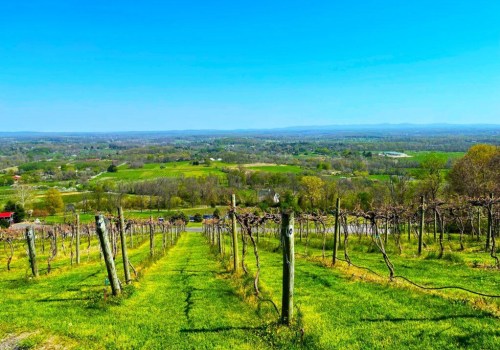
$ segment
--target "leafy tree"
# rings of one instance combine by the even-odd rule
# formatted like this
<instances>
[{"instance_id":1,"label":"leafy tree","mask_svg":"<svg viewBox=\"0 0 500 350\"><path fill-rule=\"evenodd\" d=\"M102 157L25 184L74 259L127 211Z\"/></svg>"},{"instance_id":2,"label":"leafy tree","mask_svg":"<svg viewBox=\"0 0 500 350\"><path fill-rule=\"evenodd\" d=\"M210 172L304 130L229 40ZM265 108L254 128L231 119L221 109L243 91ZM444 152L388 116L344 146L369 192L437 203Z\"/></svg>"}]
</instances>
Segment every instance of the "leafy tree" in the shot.
<instances>
[{"instance_id":1,"label":"leafy tree","mask_svg":"<svg viewBox=\"0 0 500 350\"><path fill-rule=\"evenodd\" d=\"M458 160L453 167L449 174L449 181L453 190L458 193L474 197L488 195L489 192L500 193L500 167L499 163L500 159L500 147L492 145L482 144L471 146L464 157Z\"/></svg>"},{"instance_id":2,"label":"leafy tree","mask_svg":"<svg viewBox=\"0 0 500 350\"><path fill-rule=\"evenodd\" d=\"M107 172L112 173L116 173L118 171L118 167L114 164L112 164L107 168Z\"/></svg>"},{"instance_id":3,"label":"leafy tree","mask_svg":"<svg viewBox=\"0 0 500 350\"><path fill-rule=\"evenodd\" d=\"M4 208L4 210L10 212L14 212L14 216L13 219L15 223L17 223L21 222L25 219L26 215L25 208L21 205L9 200L6 204Z\"/></svg>"},{"instance_id":4,"label":"leafy tree","mask_svg":"<svg viewBox=\"0 0 500 350\"><path fill-rule=\"evenodd\" d=\"M51 215L53 215L58 211L59 211L63 209L64 205L60 191L54 188L50 188L52 189L47 190L44 201L46 209L48 210Z\"/></svg>"},{"instance_id":5,"label":"leafy tree","mask_svg":"<svg viewBox=\"0 0 500 350\"><path fill-rule=\"evenodd\" d=\"M201 222L203 221L203 217L200 213L196 213L193 218L194 220L194 222Z\"/></svg>"},{"instance_id":6,"label":"leafy tree","mask_svg":"<svg viewBox=\"0 0 500 350\"><path fill-rule=\"evenodd\" d=\"M314 208L318 203L321 200L323 187L325 182L320 178L316 176L305 176L300 179L301 190L301 194L304 199L309 202L311 208Z\"/></svg>"}]
</instances>

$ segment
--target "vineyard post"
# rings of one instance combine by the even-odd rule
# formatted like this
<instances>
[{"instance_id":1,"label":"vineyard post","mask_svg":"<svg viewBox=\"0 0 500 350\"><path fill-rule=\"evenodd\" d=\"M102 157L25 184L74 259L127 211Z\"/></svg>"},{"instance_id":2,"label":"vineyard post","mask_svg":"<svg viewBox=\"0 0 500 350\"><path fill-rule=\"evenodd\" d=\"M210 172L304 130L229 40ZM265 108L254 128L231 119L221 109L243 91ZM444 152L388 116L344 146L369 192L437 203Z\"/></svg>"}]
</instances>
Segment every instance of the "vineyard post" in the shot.
<instances>
[{"instance_id":1,"label":"vineyard post","mask_svg":"<svg viewBox=\"0 0 500 350\"><path fill-rule=\"evenodd\" d=\"M477 238L479 241L481 234L481 209L479 206L477 209Z\"/></svg>"},{"instance_id":2,"label":"vineyard post","mask_svg":"<svg viewBox=\"0 0 500 350\"><path fill-rule=\"evenodd\" d=\"M289 325L293 317L293 301L294 279L294 267L295 263L294 256L294 215L293 211L282 211L281 239L283 243L283 266L282 289L282 301L281 324Z\"/></svg>"},{"instance_id":3,"label":"vineyard post","mask_svg":"<svg viewBox=\"0 0 500 350\"><path fill-rule=\"evenodd\" d=\"M26 228L26 236L28 247L30 265L31 267L32 273L34 277L38 277L39 273L38 274L38 269L36 261L36 257L35 238L34 231L32 226Z\"/></svg>"},{"instance_id":4,"label":"vineyard post","mask_svg":"<svg viewBox=\"0 0 500 350\"><path fill-rule=\"evenodd\" d=\"M102 253L106 266L108 274L108 279L111 285L113 295L119 295L121 291L120 285L118 279L116 269L111 251L110 244L106 227L104 215L95 215L96 231L98 235L100 243Z\"/></svg>"},{"instance_id":5,"label":"vineyard post","mask_svg":"<svg viewBox=\"0 0 500 350\"><path fill-rule=\"evenodd\" d=\"M79 265L80 263L80 221L79 214L76 214L76 264Z\"/></svg>"},{"instance_id":6,"label":"vineyard post","mask_svg":"<svg viewBox=\"0 0 500 350\"><path fill-rule=\"evenodd\" d=\"M128 256L126 242L125 227L123 211L121 205L118 209L119 220L120 224L119 226L120 230L120 236L122 255L124 271L124 273L126 284L130 284L131 282Z\"/></svg>"},{"instance_id":7,"label":"vineyard post","mask_svg":"<svg viewBox=\"0 0 500 350\"><path fill-rule=\"evenodd\" d=\"M433 210L434 214L433 227L433 231L434 241L438 240L437 239L437 213L436 209Z\"/></svg>"},{"instance_id":8,"label":"vineyard post","mask_svg":"<svg viewBox=\"0 0 500 350\"><path fill-rule=\"evenodd\" d=\"M336 201L335 221L334 228L333 252L332 265L335 265L337 258L338 243L339 229L339 221L340 201L340 197L338 197Z\"/></svg>"},{"instance_id":9,"label":"vineyard post","mask_svg":"<svg viewBox=\"0 0 500 350\"><path fill-rule=\"evenodd\" d=\"M485 249L487 252L490 248L490 243L492 235L492 229L493 227L492 222L493 202L493 193L490 193L490 200L487 206L487 227L486 240Z\"/></svg>"},{"instance_id":10,"label":"vineyard post","mask_svg":"<svg viewBox=\"0 0 500 350\"><path fill-rule=\"evenodd\" d=\"M424 217L425 213L425 200L424 196L421 196L420 216L420 223L418 239L418 255L421 255L422 249L423 238L423 234L425 219Z\"/></svg>"},{"instance_id":11,"label":"vineyard post","mask_svg":"<svg viewBox=\"0 0 500 350\"><path fill-rule=\"evenodd\" d=\"M236 208L236 198L235 194L232 194L232 206L233 212L231 216L232 224L232 233L233 255L233 273L237 273L239 268L238 255L238 240L237 235L236 214L235 212Z\"/></svg>"},{"instance_id":12,"label":"vineyard post","mask_svg":"<svg viewBox=\"0 0 500 350\"><path fill-rule=\"evenodd\" d=\"M149 224L150 232L150 257L153 257L154 255L154 231L153 222L153 218L154 217L150 216Z\"/></svg>"}]
</instances>

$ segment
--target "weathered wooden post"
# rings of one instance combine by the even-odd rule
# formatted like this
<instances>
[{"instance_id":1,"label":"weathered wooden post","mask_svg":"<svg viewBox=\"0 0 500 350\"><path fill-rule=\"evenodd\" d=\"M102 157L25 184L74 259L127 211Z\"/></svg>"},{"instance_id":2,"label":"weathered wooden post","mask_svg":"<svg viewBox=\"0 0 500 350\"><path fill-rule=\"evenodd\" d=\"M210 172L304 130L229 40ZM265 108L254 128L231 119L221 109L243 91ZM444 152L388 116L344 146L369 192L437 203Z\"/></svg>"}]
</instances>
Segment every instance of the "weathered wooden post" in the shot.
<instances>
[{"instance_id":1,"label":"weathered wooden post","mask_svg":"<svg viewBox=\"0 0 500 350\"><path fill-rule=\"evenodd\" d=\"M116 269L113 258L104 217L102 214L95 216L96 227L96 231L99 238L102 253L106 266L108 274L108 279L110 283L112 290L113 295L119 295L121 292L121 290L117 275Z\"/></svg>"},{"instance_id":2,"label":"weathered wooden post","mask_svg":"<svg viewBox=\"0 0 500 350\"><path fill-rule=\"evenodd\" d=\"M477 214L477 238L479 241L481 234L481 209L482 208L478 207Z\"/></svg>"},{"instance_id":3,"label":"weathered wooden post","mask_svg":"<svg viewBox=\"0 0 500 350\"><path fill-rule=\"evenodd\" d=\"M153 219L151 215L150 218L149 222L150 234L150 257L153 257L154 255L154 234Z\"/></svg>"},{"instance_id":4,"label":"weathered wooden post","mask_svg":"<svg viewBox=\"0 0 500 350\"><path fill-rule=\"evenodd\" d=\"M423 239L423 235L425 219L424 214L425 216L425 200L424 196L421 196L420 216L420 223L418 241L418 255L421 255L422 249Z\"/></svg>"},{"instance_id":5,"label":"weathered wooden post","mask_svg":"<svg viewBox=\"0 0 500 350\"><path fill-rule=\"evenodd\" d=\"M387 216L385 219L385 223L384 240L384 244L386 245L388 244L388 240L389 224L389 220Z\"/></svg>"},{"instance_id":6,"label":"weathered wooden post","mask_svg":"<svg viewBox=\"0 0 500 350\"><path fill-rule=\"evenodd\" d=\"M487 205L487 229L486 236L485 251L489 251L491 247L491 243L493 231L493 215L492 217L493 209L493 193L490 193L490 197L489 195L490 200Z\"/></svg>"},{"instance_id":7,"label":"weathered wooden post","mask_svg":"<svg viewBox=\"0 0 500 350\"><path fill-rule=\"evenodd\" d=\"M340 198L337 198L336 203L334 231L333 248L333 252L332 265L336 265L337 255L338 246L339 234L339 220L340 202Z\"/></svg>"},{"instance_id":8,"label":"weathered wooden post","mask_svg":"<svg viewBox=\"0 0 500 350\"><path fill-rule=\"evenodd\" d=\"M124 275L126 283L126 284L130 284L131 282L129 267L128 252L127 254L126 240L125 227L123 211L121 205L118 209L118 212L120 225L119 225L122 256L124 271Z\"/></svg>"},{"instance_id":9,"label":"weathered wooden post","mask_svg":"<svg viewBox=\"0 0 500 350\"><path fill-rule=\"evenodd\" d=\"M237 273L239 269L238 250L238 242L237 231L236 218L236 214L233 212L231 216L232 224L232 235L233 257L233 273ZM232 194L232 208L234 212L236 209L236 198L235 194Z\"/></svg>"},{"instance_id":10,"label":"weathered wooden post","mask_svg":"<svg viewBox=\"0 0 500 350\"><path fill-rule=\"evenodd\" d=\"M80 263L80 219L78 214L76 214L76 224L75 222L76 228L75 226L76 232L76 264L79 265Z\"/></svg>"},{"instance_id":11,"label":"weathered wooden post","mask_svg":"<svg viewBox=\"0 0 500 350\"><path fill-rule=\"evenodd\" d=\"M36 259L35 236L34 231L32 226L26 228L26 236L28 248L29 258L31 268L33 276L36 277L39 275L36 260Z\"/></svg>"},{"instance_id":12,"label":"weathered wooden post","mask_svg":"<svg viewBox=\"0 0 500 350\"><path fill-rule=\"evenodd\" d=\"M287 211L283 210L282 212L281 237L283 249L283 266L282 289L282 302L281 323L284 324L289 325L293 318L293 302L294 280L294 261L295 263L294 254L294 215L293 211Z\"/></svg>"}]
</instances>

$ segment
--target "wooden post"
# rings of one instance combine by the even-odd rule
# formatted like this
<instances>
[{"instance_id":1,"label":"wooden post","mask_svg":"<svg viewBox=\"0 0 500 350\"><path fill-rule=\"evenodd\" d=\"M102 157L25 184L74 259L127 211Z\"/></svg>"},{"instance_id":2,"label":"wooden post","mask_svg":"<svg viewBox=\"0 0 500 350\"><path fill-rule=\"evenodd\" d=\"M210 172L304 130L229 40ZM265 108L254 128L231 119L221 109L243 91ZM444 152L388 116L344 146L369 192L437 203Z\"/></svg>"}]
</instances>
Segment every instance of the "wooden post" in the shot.
<instances>
[{"instance_id":1,"label":"wooden post","mask_svg":"<svg viewBox=\"0 0 500 350\"><path fill-rule=\"evenodd\" d=\"M76 214L76 224L75 222L76 228L76 264L79 265L80 263L80 219L78 214Z\"/></svg>"},{"instance_id":2,"label":"wooden post","mask_svg":"<svg viewBox=\"0 0 500 350\"><path fill-rule=\"evenodd\" d=\"M481 209L482 208L478 207L477 214L477 238L479 241L481 234Z\"/></svg>"},{"instance_id":3,"label":"wooden post","mask_svg":"<svg viewBox=\"0 0 500 350\"><path fill-rule=\"evenodd\" d=\"M113 258L104 217L101 213L101 215L95 215L96 229L100 243L102 253L106 266L108 274L108 278L111 285L113 295L119 295L121 292L121 290L117 275L116 269Z\"/></svg>"},{"instance_id":4,"label":"wooden post","mask_svg":"<svg viewBox=\"0 0 500 350\"><path fill-rule=\"evenodd\" d=\"M422 249L423 239L423 235L425 219L424 214L425 216L425 200L424 196L421 196L420 218L420 223L418 241L418 255L421 255Z\"/></svg>"},{"instance_id":5,"label":"wooden post","mask_svg":"<svg viewBox=\"0 0 500 350\"><path fill-rule=\"evenodd\" d=\"M35 238L34 231L32 226L26 228L26 236L28 248L29 258L32 273L34 277L38 277L39 273L38 274L38 269L36 261L36 257Z\"/></svg>"},{"instance_id":6,"label":"wooden post","mask_svg":"<svg viewBox=\"0 0 500 350\"><path fill-rule=\"evenodd\" d=\"M410 242L411 238L411 218L409 218L408 221L408 230L407 234L408 242Z\"/></svg>"},{"instance_id":7,"label":"wooden post","mask_svg":"<svg viewBox=\"0 0 500 350\"><path fill-rule=\"evenodd\" d=\"M433 227L433 231L434 241L438 240L437 239L437 212L435 208L434 211L434 216Z\"/></svg>"},{"instance_id":8,"label":"wooden post","mask_svg":"<svg viewBox=\"0 0 500 350\"><path fill-rule=\"evenodd\" d=\"M294 215L293 211L287 212L283 210L282 214L281 235L281 239L283 243L283 266L282 289L282 302L281 323L286 325L290 324L293 318L293 302L294 280Z\"/></svg>"},{"instance_id":9,"label":"wooden post","mask_svg":"<svg viewBox=\"0 0 500 350\"><path fill-rule=\"evenodd\" d=\"M332 265L336 265L337 255L338 246L339 234L339 220L340 202L340 198L337 198L336 203L335 219L333 246L333 252Z\"/></svg>"},{"instance_id":10,"label":"wooden post","mask_svg":"<svg viewBox=\"0 0 500 350\"><path fill-rule=\"evenodd\" d=\"M491 242L493 223L492 225L493 217L492 219L493 206L492 201L489 204L488 203L487 212L487 229L486 236L485 251L489 251L491 247L490 240ZM493 199L493 193L490 193L490 199L492 200Z\"/></svg>"},{"instance_id":11,"label":"wooden post","mask_svg":"<svg viewBox=\"0 0 500 350\"><path fill-rule=\"evenodd\" d=\"M239 269L238 252L238 240L237 233L236 216L234 212L231 216L232 224L232 234L233 256L233 273L237 273ZM232 209L235 210L236 208L236 198L235 194L232 194Z\"/></svg>"},{"instance_id":12,"label":"wooden post","mask_svg":"<svg viewBox=\"0 0 500 350\"><path fill-rule=\"evenodd\" d=\"M154 234L153 219L151 215L150 218L149 224L150 230L150 257L153 257L154 255Z\"/></svg>"},{"instance_id":13,"label":"wooden post","mask_svg":"<svg viewBox=\"0 0 500 350\"><path fill-rule=\"evenodd\" d=\"M120 237L122 254L124 273L126 284L130 284L131 282L129 267L128 252L127 254L126 240L125 227L123 211L121 205L118 209L119 220L120 224L119 226L120 232Z\"/></svg>"},{"instance_id":14,"label":"wooden post","mask_svg":"<svg viewBox=\"0 0 500 350\"><path fill-rule=\"evenodd\" d=\"M388 243L388 239L389 223L389 219L387 218L385 218L385 223L384 240L384 244L387 245Z\"/></svg>"}]
</instances>

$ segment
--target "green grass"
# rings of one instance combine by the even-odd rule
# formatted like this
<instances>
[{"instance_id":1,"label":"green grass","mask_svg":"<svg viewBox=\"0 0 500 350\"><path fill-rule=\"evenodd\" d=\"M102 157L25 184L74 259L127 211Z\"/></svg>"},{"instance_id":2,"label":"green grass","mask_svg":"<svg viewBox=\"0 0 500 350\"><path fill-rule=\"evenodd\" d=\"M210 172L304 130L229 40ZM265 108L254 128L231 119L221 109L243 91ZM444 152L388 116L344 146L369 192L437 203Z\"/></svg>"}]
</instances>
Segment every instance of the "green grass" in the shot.
<instances>
[{"instance_id":1,"label":"green grass","mask_svg":"<svg viewBox=\"0 0 500 350\"><path fill-rule=\"evenodd\" d=\"M261 165L259 166L247 166L246 169L256 171L268 172L273 173L293 173L298 174L302 172L303 172L303 170L300 166L290 165Z\"/></svg>"},{"instance_id":2,"label":"green grass","mask_svg":"<svg viewBox=\"0 0 500 350\"><path fill-rule=\"evenodd\" d=\"M476 302L468 302L470 295L452 292L439 294L418 290L399 283L391 283L386 280L369 278L370 273L342 267L328 268L320 260L302 255L304 247L298 242L296 253L295 293L296 315L300 316L300 324L305 331L305 342L309 348L334 349L399 349L403 348L426 349L452 349L461 348L474 349L495 348L500 340L499 319L488 311L488 307L499 309L498 303L480 298L473 298ZM464 264L454 264L447 261L430 261L415 257L411 259L392 260L401 273L415 279L421 277L419 282L437 285L444 283L459 283L471 288L482 287L482 291L500 294L498 271L475 270ZM281 287L280 279L282 260L278 239L271 238L269 243L260 243L261 273L260 277L261 287L269 297L279 304ZM359 253L351 253L353 262L373 268L382 274L387 275L380 254ZM252 273L256 271L254 256L249 252L246 259ZM312 255L321 256L321 251L315 248ZM369 254L365 260L360 259Z\"/></svg>"},{"instance_id":3,"label":"green grass","mask_svg":"<svg viewBox=\"0 0 500 350\"><path fill-rule=\"evenodd\" d=\"M377 277L366 271L348 267L343 262L332 268L321 260L322 237L311 235L308 247L296 237L296 265L294 303L295 321L291 329L275 324L278 318L270 303L257 301L253 296L253 275L256 269L252 248L248 249L246 260L250 276L228 274L230 247L229 236L225 235L225 259L219 259L200 233L185 233L164 255L160 253L161 235L156 235L157 258L150 261L148 237L137 234L135 248L129 251L132 262L139 270L140 276L122 297L103 299L105 268L100 260L96 239L91 240L90 255L84 249L81 266L69 266L69 250L64 254L61 249L50 275L44 270L46 254L40 253L41 275L38 279L29 279L28 260L21 242L17 245L11 272L6 271L5 265L0 266L0 340L18 335L17 345L29 347L39 347L60 344L71 348L234 349L292 349L296 348L315 349L458 349L494 349L500 340L498 311L500 307L499 302L475 297L456 291L428 292ZM390 242L387 248L397 272L421 283L434 285L457 284L487 292L499 294L500 277L498 271L474 268L472 262L488 263L488 256L476 250L475 241L467 242L467 250L456 253L456 241L446 245L450 259L435 259L431 254L435 249L427 237L428 248L421 257L416 256L414 242L404 244L401 257L395 251L395 246ZM282 258L278 238L261 235L259 246L261 264L260 287L263 297L271 299L280 307ZM349 251L353 263L369 267L385 277L387 272L380 253L370 248L369 239L352 237ZM0 261L5 262L6 251L0 248ZM121 279L122 269L118 254L117 268ZM40 252L42 242L38 238L37 243ZM70 242L66 239L66 250Z\"/></svg>"},{"instance_id":4,"label":"green grass","mask_svg":"<svg viewBox=\"0 0 500 350\"><path fill-rule=\"evenodd\" d=\"M126 289L126 296L103 301L105 267L94 259L77 267L62 267L49 275L44 274L36 280L25 278L23 265L27 265L27 259L18 259L11 272L0 271L0 284L3 296L0 301L0 339L9 334L29 334L28 339L22 341L44 345L55 341L68 347L87 348L207 349L217 348L224 349L265 349L271 346L259 335L267 326L267 321L262 320L251 306L240 300L228 281L225 272L210 253L207 245L199 234L184 234L175 246L145 270L141 279ZM130 253L134 263L147 259L147 243ZM121 272L119 263L117 269Z\"/></svg>"},{"instance_id":5,"label":"green grass","mask_svg":"<svg viewBox=\"0 0 500 350\"><path fill-rule=\"evenodd\" d=\"M209 167L202 164L196 166L191 164L190 162L173 162L171 163L151 163L145 164L143 168L135 169L131 169L126 165L119 166L117 173L103 173L94 179L94 181L98 181L110 179L126 181L149 180L164 177L177 177L181 176L192 177L198 177L210 175L214 175L224 177L225 175L221 169L228 166L228 164L220 162L213 162Z\"/></svg>"},{"instance_id":6,"label":"green grass","mask_svg":"<svg viewBox=\"0 0 500 350\"><path fill-rule=\"evenodd\" d=\"M421 151L410 151L404 152L412 157L410 158L401 158L401 160L403 160L407 159L410 161L414 161L421 162L424 160L431 154L436 156L444 162L446 163L449 160L453 161L464 156L466 152L441 152Z\"/></svg>"}]
</instances>

